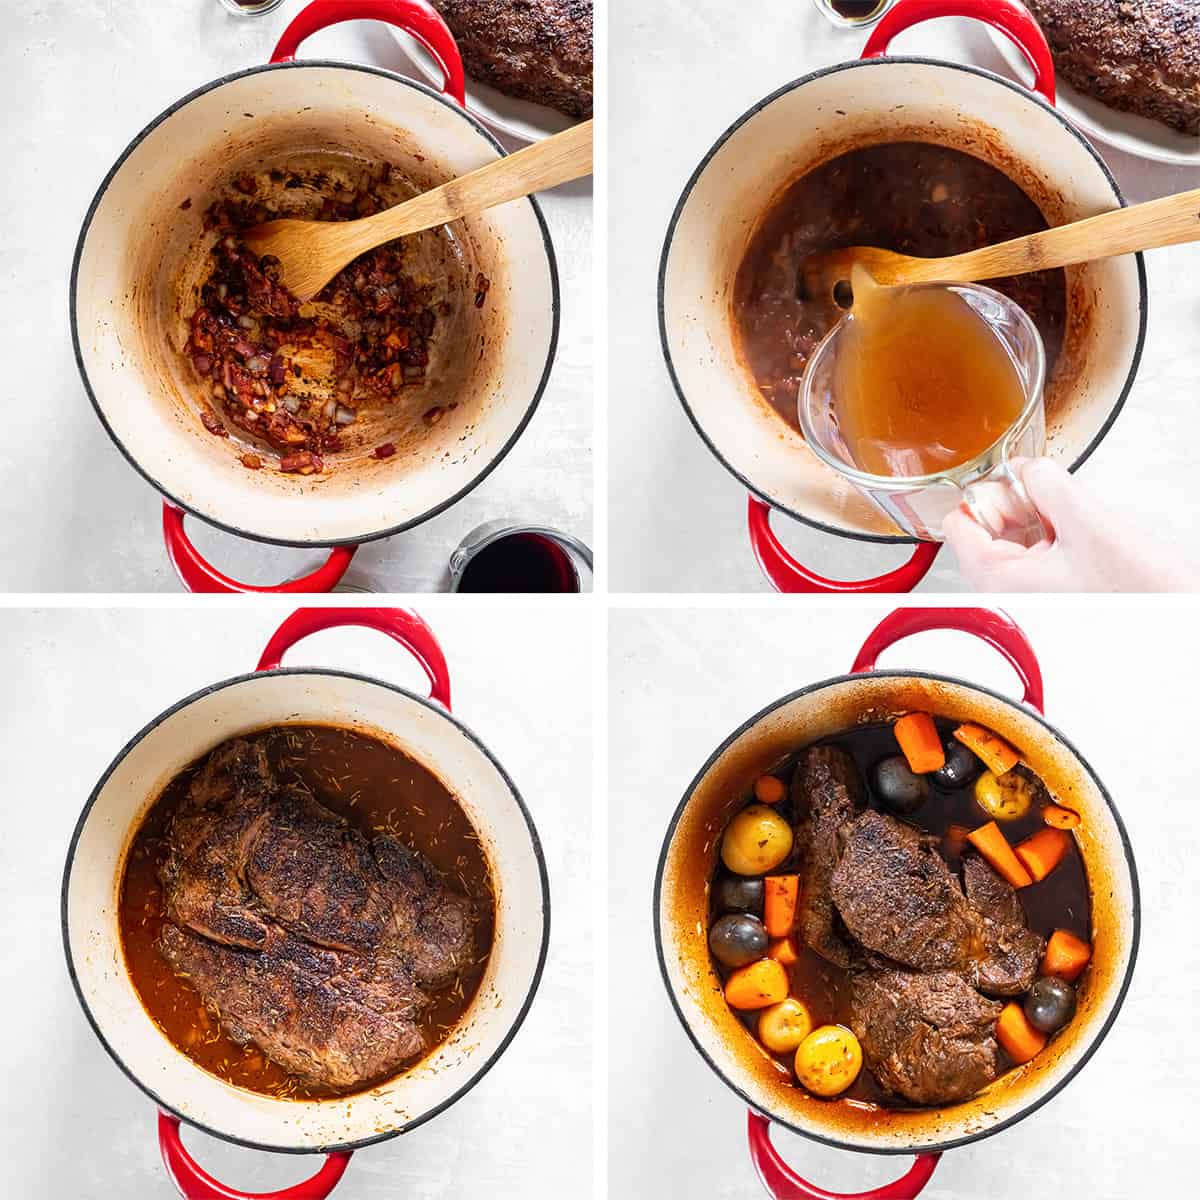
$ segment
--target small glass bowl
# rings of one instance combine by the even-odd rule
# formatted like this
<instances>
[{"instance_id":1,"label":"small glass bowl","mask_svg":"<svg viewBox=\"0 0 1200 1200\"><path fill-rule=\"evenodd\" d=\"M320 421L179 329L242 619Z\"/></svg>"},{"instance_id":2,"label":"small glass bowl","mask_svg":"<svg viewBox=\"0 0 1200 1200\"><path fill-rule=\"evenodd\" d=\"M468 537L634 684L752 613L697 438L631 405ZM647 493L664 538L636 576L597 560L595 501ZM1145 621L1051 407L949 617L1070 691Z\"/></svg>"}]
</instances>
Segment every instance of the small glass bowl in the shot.
<instances>
[{"instance_id":1,"label":"small glass bowl","mask_svg":"<svg viewBox=\"0 0 1200 1200\"><path fill-rule=\"evenodd\" d=\"M863 29L875 24L895 2L895 0L876 0L872 8L869 0L859 3L855 0L813 0L815 7L825 18L838 27L853 29ZM849 15L851 9L863 9L860 15ZM838 11L839 6L847 11Z\"/></svg>"},{"instance_id":2,"label":"small glass bowl","mask_svg":"<svg viewBox=\"0 0 1200 1200\"><path fill-rule=\"evenodd\" d=\"M234 15L246 17L261 16L273 11L285 1L283 0L232 0L219 0L220 5Z\"/></svg>"}]
</instances>

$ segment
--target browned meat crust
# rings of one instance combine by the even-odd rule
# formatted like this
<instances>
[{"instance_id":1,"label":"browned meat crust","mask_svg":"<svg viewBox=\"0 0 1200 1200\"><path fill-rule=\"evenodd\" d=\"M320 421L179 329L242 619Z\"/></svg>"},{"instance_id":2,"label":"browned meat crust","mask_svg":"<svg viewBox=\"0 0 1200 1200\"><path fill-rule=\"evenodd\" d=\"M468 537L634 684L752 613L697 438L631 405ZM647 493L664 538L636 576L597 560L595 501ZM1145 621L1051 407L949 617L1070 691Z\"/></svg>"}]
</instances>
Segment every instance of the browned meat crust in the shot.
<instances>
[{"instance_id":1,"label":"browned meat crust","mask_svg":"<svg viewBox=\"0 0 1200 1200\"><path fill-rule=\"evenodd\" d=\"M593 0L431 0L455 36L467 73L511 96L546 105L580 119L592 116L593 30Z\"/></svg>"},{"instance_id":2,"label":"browned meat crust","mask_svg":"<svg viewBox=\"0 0 1200 1200\"><path fill-rule=\"evenodd\" d=\"M448 986L471 959L475 916L471 900L444 885L424 856L387 834L368 838L295 785L281 786L272 773L263 744L234 739L213 752L192 783L169 828L160 874L169 917L159 936L159 950L179 974L186 975L235 1041L256 1043L267 1057L308 1082L343 1089L386 1077L427 1049L420 1019L432 1000L428 990Z\"/></svg>"},{"instance_id":3,"label":"browned meat crust","mask_svg":"<svg viewBox=\"0 0 1200 1200\"><path fill-rule=\"evenodd\" d=\"M1155 119L1183 132L1200 137L1200 5L1194 0L1025 0L1049 40L1058 73L1080 91L1115 108Z\"/></svg>"}]
</instances>

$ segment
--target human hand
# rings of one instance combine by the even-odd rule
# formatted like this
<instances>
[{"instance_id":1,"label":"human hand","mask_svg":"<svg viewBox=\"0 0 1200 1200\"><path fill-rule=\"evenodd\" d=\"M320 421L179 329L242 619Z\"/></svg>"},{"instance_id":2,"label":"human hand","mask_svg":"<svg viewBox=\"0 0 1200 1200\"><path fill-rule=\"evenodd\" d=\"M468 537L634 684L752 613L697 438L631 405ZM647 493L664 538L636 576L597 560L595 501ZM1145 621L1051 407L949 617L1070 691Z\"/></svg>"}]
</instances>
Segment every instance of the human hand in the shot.
<instances>
[{"instance_id":1,"label":"human hand","mask_svg":"<svg viewBox=\"0 0 1200 1200\"><path fill-rule=\"evenodd\" d=\"M985 528L960 508L943 521L942 533L958 559L961 574L975 590L993 592L1143 592L1195 590L1198 581L1188 571L1178 568L1162 548L1148 544L1145 536L1102 507L1057 461L1046 459L1014 460L1010 467L1022 482L1050 537L1030 547L993 537ZM1002 485L984 485L979 498L995 524L1002 526L1007 512Z\"/></svg>"}]
</instances>

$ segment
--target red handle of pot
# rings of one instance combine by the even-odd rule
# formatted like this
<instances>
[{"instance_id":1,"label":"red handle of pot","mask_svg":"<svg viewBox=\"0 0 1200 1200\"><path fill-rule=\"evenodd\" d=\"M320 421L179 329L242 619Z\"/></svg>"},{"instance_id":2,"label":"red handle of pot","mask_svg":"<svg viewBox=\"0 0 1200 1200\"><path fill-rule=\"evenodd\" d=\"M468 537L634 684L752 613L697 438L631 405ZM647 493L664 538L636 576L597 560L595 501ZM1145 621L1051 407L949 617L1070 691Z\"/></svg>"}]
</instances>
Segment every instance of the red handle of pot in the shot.
<instances>
[{"instance_id":1,"label":"red handle of pot","mask_svg":"<svg viewBox=\"0 0 1200 1200\"><path fill-rule=\"evenodd\" d=\"M430 626L416 612L397 608L356 607L352 608L300 608L283 622L269 641L256 667L258 671L278 669L286 651L305 637L326 629L348 626L366 627L385 634L403 646L415 657L429 679L431 686L430 698L449 710L451 706L449 670L443 652Z\"/></svg>"},{"instance_id":2,"label":"red handle of pot","mask_svg":"<svg viewBox=\"0 0 1200 1200\"><path fill-rule=\"evenodd\" d=\"M293 61L300 44L311 35L329 26L351 20L376 20L395 25L415 38L436 61L444 77L443 92L460 105L465 105L465 77L463 65L454 37L437 11L425 0L315 0L296 15L281 37L272 55L271 63Z\"/></svg>"},{"instance_id":3,"label":"red handle of pot","mask_svg":"<svg viewBox=\"0 0 1200 1200\"><path fill-rule=\"evenodd\" d=\"M1044 697L1042 673L1034 650L1023 630L1003 611L979 608L908 608L895 611L883 620L868 636L852 666L853 674L874 670L879 655L896 642L919 632L947 629L968 633L985 641L1005 657L1017 673L1024 687L1023 702L1044 713Z\"/></svg>"},{"instance_id":4,"label":"red handle of pot","mask_svg":"<svg viewBox=\"0 0 1200 1200\"><path fill-rule=\"evenodd\" d=\"M808 569L792 557L775 535L770 525L770 506L751 495L748 510L749 538L756 558L764 574L777 590L784 593L891 593L911 591L929 571L941 547L939 542L920 542L911 558L899 568L875 578L858 581L841 581L825 578Z\"/></svg>"},{"instance_id":5,"label":"red handle of pot","mask_svg":"<svg viewBox=\"0 0 1200 1200\"><path fill-rule=\"evenodd\" d=\"M239 582L219 571L202 556L188 537L184 528L185 513L174 505L163 503L163 533L168 555L183 585L192 593L315 593L331 591L344 575L358 547L354 545L334 547L323 565L308 575L277 585L257 586Z\"/></svg>"},{"instance_id":6,"label":"red handle of pot","mask_svg":"<svg viewBox=\"0 0 1200 1200\"><path fill-rule=\"evenodd\" d=\"M179 1119L160 1111L158 1125L161 1154L169 1177L185 1200L323 1200L331 1193L342 1177L351 1158L351 1152L337 1152L327 1155L323 1166L314 1176L291 1187L267 1193L246 1193L224 1185L203 1170L190 1155L182 1144Z\"/></svg>"},{"instance_id":7,"label":"red handle of pot","mask_svg":"<svg viewBox=\"0 0 1200 1200\"><path fill-rule=\"evenodd\" d=\"M784 1161L770 1139L770 1121L752 1110L748 1115L748 1134L751 1158L761 1181L769 1195L776 1200L914 1200L928 1182L940 1158L940 1154L919 1154L910 1170L900 1180L864 1192L849 1194L831 1192L813 1185L793 1171Z\"/></svg>"},{"instance_id":8,"label":"red handle of pot","mask_svg":"<svg viewBox=\"0 0 1200 1200\"><path fill-rule=\"evenodd\" d=\"M882 18L873 31L863 51L862 59L885 57L890 42L905 30L927 20L943 17L961 17L979 20L1002 33L1017 46L1034 70L1034 89L1052 105L1056 104L1056 77L1051 53L1043 31L1025 5L1018 0L902 0Z\"/></svg>"}]
</instances>

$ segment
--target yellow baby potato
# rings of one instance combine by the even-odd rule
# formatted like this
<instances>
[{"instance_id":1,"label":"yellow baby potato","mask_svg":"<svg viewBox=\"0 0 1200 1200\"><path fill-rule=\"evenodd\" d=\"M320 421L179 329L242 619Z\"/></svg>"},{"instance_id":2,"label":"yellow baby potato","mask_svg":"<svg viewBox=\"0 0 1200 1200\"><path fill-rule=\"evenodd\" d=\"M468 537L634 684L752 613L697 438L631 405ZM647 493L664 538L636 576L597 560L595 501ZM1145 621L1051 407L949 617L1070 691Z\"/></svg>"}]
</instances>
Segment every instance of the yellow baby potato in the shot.
<instances>
[{"instance_id":1,"label":"yellow baby potato","mask_svg":"<svg viewBox=\"0 0 1200 1200\"><path fill-rule=\"evenodd\" d=\"M862 1068L862 1052L857 1037L848 1029L835 1025L825 1025L811 1032L800 1044L795 1057L795 1072L800 1082L809 1092L822 1097L831 1097L841 1094L854 1083Z\"/></svg>"},{"instance_id":2,"label":"yellow baby potato","mask_svg":"<svg viewBox=\"0 0 1200 1200\"><path fill-rule=\"evenodd\" d=\"M1031 782L1024 776L1010 770L1000 777L989 770L985 770L976 781L974 789L975 800L987 815L998 821L1016 820L1027 813L1033 801L1035 789Z\"/></svg>"},{"instance_id":3,"label":"yellow baby potato","mask_svg":"<svg viewBox=\"0 0 1200 1200\"><path fill-rule=\"evenodd\" d=\"M726 828L722 842L721 856L724 863L733 873L749 876L761 875L779 865L792 850L793 834L790 824L770 807L760 804L751 804L735 815Z\"/></svg>"},{"instance_id":4,"label":"yellow baby potato","mask_svg":"<svg viewBox=\"0 0 1200 1200\"><path fill-rule=\"evenodd\" d=\"M796 1050L813 1029L812 1017L803 1002L795 998L789 998L761 1011L758 1022L758 1036L763 1045L772 1052L784 1053Z\"/></svg>"}]
</instances>

